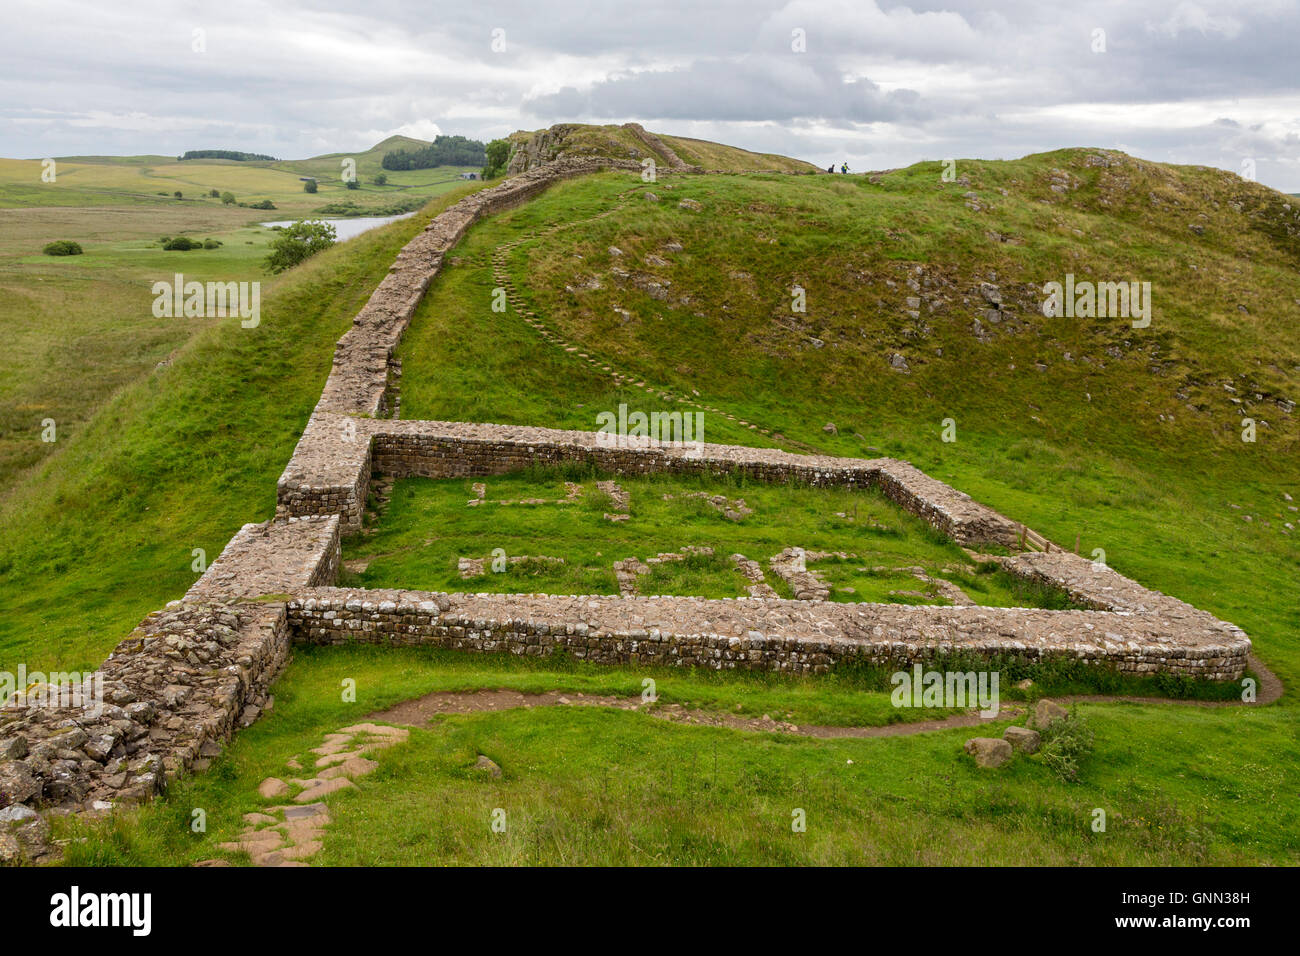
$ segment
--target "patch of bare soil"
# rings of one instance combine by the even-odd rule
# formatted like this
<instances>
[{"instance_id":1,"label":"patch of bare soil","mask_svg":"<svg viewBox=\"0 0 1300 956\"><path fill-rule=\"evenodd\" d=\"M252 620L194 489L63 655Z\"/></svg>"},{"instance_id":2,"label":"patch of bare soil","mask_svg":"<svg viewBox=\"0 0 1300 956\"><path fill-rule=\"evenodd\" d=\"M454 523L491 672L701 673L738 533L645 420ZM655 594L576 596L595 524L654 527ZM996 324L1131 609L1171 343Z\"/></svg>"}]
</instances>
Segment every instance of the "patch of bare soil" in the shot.
<instances>
[{"instance_id":1,"label":"patch of bare soil","mask_svg":"<svg viewBox=\"0 0 1300 956\"><path fill-rule=\"evenodd\" d=\"M765 714L759 717L693 709L681 705L644 701L638 697L552 692L530 694L504 689L457 692L436 692L400 703L387 710L371 714L366 719L409 726L422 726L438 716L554 706L598 706L645 713L658 718L680 723L750 731L784 733L817 738L892 737L958 727L976 726L987 721L974 711L953 715L946 718L869 727L797 725ZM1019 707L1002 708L996 719L1014 718L1023 712Z\"/></svg>"},{"instance_id":2,"label":"patch of bare soil","mask_svg":"<svg viewBox=\"0 0 1300 956\"><path fill-rule=\"evenodd\" d=\"M423 726L438 716L554 706L600 706L640 712L674 722L760 732L784 733L817 738L868 738L904 736L960 727L971 727L997 720L1013 719L1024 713L1024 706L1015 704L1001 708L996 717L983 718L975 709L941 718L868 727L797 725L765 715L755 718L732 713L691 709L679 704L664 704L635 697L554 692L530 694L504 689L455 692L434 692L370 715L367 719L409 726ZM1077 702L1118 702L1184 704L1208 707L1243 706L1241 701L1203 701L1105 695L1086 695L1055 698L1062 704ZM1253 655L1249 656L1249 669L1258 678L1257 699L1251 706L1268 705L1282 697L1283 682Z\"/></svg>"}]
</instances>

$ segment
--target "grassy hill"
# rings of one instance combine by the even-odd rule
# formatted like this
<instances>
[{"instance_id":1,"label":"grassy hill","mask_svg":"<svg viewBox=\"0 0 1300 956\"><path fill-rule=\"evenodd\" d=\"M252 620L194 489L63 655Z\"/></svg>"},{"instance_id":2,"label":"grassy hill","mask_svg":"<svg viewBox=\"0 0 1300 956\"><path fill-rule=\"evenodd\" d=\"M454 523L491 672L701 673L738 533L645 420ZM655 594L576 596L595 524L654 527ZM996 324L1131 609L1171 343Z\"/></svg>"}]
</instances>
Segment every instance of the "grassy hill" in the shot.
<instances>
[{"instance_id":1,"label":"grassy hill","mask_svg":"<svg viewBox=\"0 0 1300 956\"><path fill-rule=\"evenodd\" d=\"M547 129L535 131L518 131L507 137L512 144L511 172L517 172L557 158L598 156L619 159L641 160L651 155L663 167L671 166L670 158L664 150L638 135L629 124L614 125L558 124ZM657 138L685 163L706 169L739 172L768 171L797 172L817 172L816 167L802 161L774 154L761 154L713 142L662 135Z\"/></svg>"}]
</instances>

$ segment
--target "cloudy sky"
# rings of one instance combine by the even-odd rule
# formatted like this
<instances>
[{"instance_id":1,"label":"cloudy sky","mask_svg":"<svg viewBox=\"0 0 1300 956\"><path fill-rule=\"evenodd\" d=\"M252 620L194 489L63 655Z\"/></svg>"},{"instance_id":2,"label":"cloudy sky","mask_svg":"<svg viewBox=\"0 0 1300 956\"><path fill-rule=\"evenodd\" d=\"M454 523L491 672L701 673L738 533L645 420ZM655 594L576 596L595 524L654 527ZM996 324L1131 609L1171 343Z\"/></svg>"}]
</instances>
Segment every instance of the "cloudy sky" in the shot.
<instances>
[{"instance_id":1,"label":"cloudy sky","mask_svg":"<svg viewBox=\"0 0 1300 956\"><path fill-rule=\"evenodd\" d=\"M1124 0L1066 3L1049 0L943 0L894 5L885 0L624 0L614 5L575 0L413 3L394 0L225 0L216 4L147 0L6 0L0 47L0 155L12 157L180 152L200 148L233 148L290 158L365 148L395 131L427 139L440 131L484 139L567 121L610 123L638 120L648 128L867 170L951 157L1011 158L1062 146L1100 145L1163 161L1212 165L1239 171L1250 160L1261 183L1300 193L1300 76L1295 49L1300 33L1300 4L1293 0Z\"/></svg>"}]
</instances>

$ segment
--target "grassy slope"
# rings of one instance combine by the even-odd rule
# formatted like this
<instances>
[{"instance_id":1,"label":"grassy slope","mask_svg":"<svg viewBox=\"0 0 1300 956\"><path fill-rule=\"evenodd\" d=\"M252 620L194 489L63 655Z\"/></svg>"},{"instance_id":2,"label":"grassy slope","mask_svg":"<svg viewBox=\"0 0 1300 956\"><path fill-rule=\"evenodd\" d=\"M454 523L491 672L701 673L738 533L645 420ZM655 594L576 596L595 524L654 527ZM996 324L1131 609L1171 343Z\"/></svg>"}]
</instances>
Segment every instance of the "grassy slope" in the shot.
<instances>
[{"instance_id":1,"label":"grassy slope","mask_svg":"<svg viewBox=\"0 0 1300 956\"><path fill-rule=\"evenodd\" d=\"M521 710L443 718L407 744L379 755L380 768L351 791L329 797L333 820L314 863L353 865L524 864L1020 864L1149 865L1295 863L1297 745L1290 725L1239 709L1113 704L1087 707L1098 741L1076 784L1059 781L1038 757L1020 758L997 773L977 770L960 749L970 730L957 729L901 738L814 740L665 723L645 715L583 707ZM885 694L864 691L851 675L814 680L583 666L410 649L356 647L302 650L276 689L276 709L238 737L207 773L181 781L167 800L89 830L90 841L69 845L69 864L175 864L228 856L215 848L242 830L242 815L282 800L260 801L255 788L266 776L291 777L284 764L370 712L430 691L493 688L640 697L647 674L654 676L660 701L808 723L868 725L935 714L894 710ZM480 752L502 765L504 777L495 781L472 768ZM495 835L488 826L495 808L506 810L507 832ZM356 681L357 703L342 703L338 688L346 678ZM791 833L793 809L806 810L807 833ZM190 829L194 806L207 811L207 832ZM1106 833L1092 831L1094 807L1107 813Z\"/></svg>"},{"instance_id":2,"label":"grassy slope","mask_svg":"<svg viewBox=\"0 0 1300 956\"><path fill-rule=\"evenodd\" d=\"M455 192L431 204L424 214L376 230L320 255L277 282L263 300L260 327L243 330L237 317L217 321L192 336L176 353L170 365L116 391L87 424L59 442L56 450L6 497L0 514L0 594L8 612L0 620L0 668L14 670L21 660L31 669L58 664L71 668L92 667L148 612L181 595L194 580L192 549L203 548L210 562L242 523L267 519L274 511L275 485L328 373L333 345L387 270L397 252L436 211L458 198Z\"/></svg>"},{"instance_id":3,"label":"grassy slope","mask_svg":"<svg viewBox=\"0 0 1300 956\"><path fill-rule=\"evenodd\" d=\"M769 170L793 172L820 172L818 168L806 162L777 154L752 152L708 141L684 137L662 135L660 139L686 163L711 170L738 172L748 170Z\"/></svg>"},{"instance_id":4,"label":"grassy slope","mask_svg":"<svg viewBox=\"0 0 1300 956\"><path fill-rule=\"evenodd\" d=\"M560 124L547 130L531 131L517 131L508 138L518 147L534 137L548 136L552 142L544 159L551 159L561 152L567 156L602 156L623 159L639 159L652 154L665 168L669 161L661 151L652 149L631 131L619 125ZM817 168L803 161L775 154L762 154L719 143L682 137L675 137L649 130L686 163L708 169L735 172L770 170L798 172L816 172Z\"/></svg>"}]
</instances>

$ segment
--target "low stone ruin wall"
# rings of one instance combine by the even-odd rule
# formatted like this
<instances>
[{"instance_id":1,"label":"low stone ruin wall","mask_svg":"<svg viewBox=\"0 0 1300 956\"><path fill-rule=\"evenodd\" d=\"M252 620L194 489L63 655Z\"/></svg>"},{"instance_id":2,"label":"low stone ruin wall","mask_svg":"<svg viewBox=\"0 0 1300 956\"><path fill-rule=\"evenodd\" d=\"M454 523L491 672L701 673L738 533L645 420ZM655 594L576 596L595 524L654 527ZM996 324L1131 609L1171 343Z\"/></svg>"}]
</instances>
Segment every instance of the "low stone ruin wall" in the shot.
<instances>
[{"instance_id":1,"label":"low stone ruin wall","mask_svg":"<svg viewBox=\"0 0 1300 956\"><path fill-rule=\"evenodd\" d=\"M103 706L54 708L38 701L48 688L35 686L0 710L0 808L14 804L78 810L107 810L113 806L136 804L165 789L167 782L216 753L238 726L252 722L267 703L270 686L288 659L290 644L284 603L260 605L187 602L150 614L101 666Z\"/></svg>"},{"instance_id":2,"label":"low stone ruin wall","mask_svg":"<svg viewBox=\"0 0 1300 956\"><path fill-rule=\"evenodd\" d=\"M334 516L245 525L183 599L147 617L102 663L87 699L51 707L50 685L36 685L8 702L0 712L0 809L13 805L52 807L65 811L94 811L138 803L161 791L178 775L205 764L238 727L250 724L270 702L269 689L288 659L291 643L284 602L292 594L335 581L339 558L339 520Z\"/></svg>"},{"instance_id":3,"label":"low stone ruin wall","mask_svg":"<svg viewBox=\"0 0 1300 956\"><path fill-rule=\"evenodd\" d=\"M474 652L546 656L562 649L575 658L597 663L701 667L822 674L842 664L861 662L899 667L960 651L976 656L1010 655L1032 662L1057 658L1085 661L1133 674L1168 673L1219 680L1235 679L1243 674L1250 642L1232 626L1185 620L1199 629L1170 630L1159 615L1088 611L1051 611L1025 608L927 607L756 599L468 594L323 588L307 590L288 604L289 621L297 639L319 644L364 643L427 646Z\"/></svg>"},{"instance_id":4,"label":"low stone ruin wall","mask_svg":"<svg viewBox=\"0 0 1300 956\"><path fill-rule=\"evenodd\" d=\"M736 474L755 480L778 483L794 481L816 486L854 487L875 486L903 507L963 544L1014 544L1018 527L1010 520L908 464L894 459L852 459L794 454L778 450L702 443L694 449L629 437L613 445L597 432L469 423L350 419L318 414L311 421L279 486L279 511L284 515L339 514L345 531L359 528L371 471L399 477L419 476L437 478L497 475L535 465L582 463L616 474Z\"/></svg>"}]
</instances>

